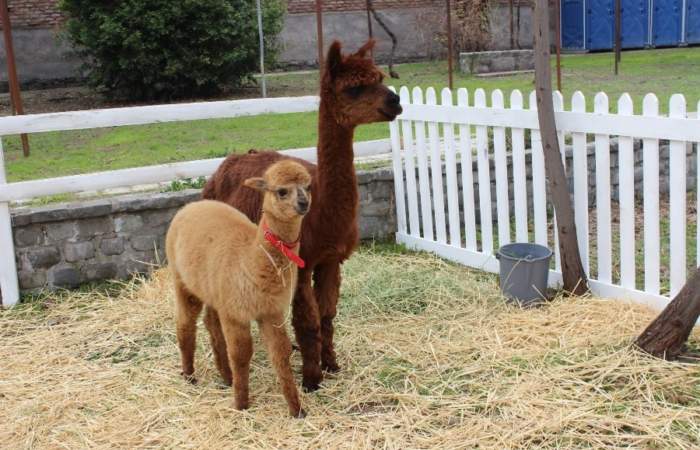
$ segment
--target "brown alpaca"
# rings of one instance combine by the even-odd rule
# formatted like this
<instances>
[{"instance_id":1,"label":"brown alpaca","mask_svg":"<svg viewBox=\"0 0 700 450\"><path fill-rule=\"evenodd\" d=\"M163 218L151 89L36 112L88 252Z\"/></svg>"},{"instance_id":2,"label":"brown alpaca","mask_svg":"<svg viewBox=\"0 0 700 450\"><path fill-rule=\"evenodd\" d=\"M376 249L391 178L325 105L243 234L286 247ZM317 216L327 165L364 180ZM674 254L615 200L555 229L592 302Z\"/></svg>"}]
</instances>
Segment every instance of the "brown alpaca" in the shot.
<instances>
[{"instance_id":1,"label":"brown alpaca","mask_svg":"<svg viewBox=\"0 0 700 450\"><path fill-rule=\"evenodd\" d=\"M393 120L402 111L398 96L382 84L384 75L366 54L375 44L371 40L353 55L342 55L340 42L335 41L329 49L321 80L317 156L318 166L299 160L311 173L315 201L302 226L302 241L300 254L308 264L299 274L299 281L293 304L293 324L303 360L303 387L308 390L317 390L322 379L322 369L331 372L339 370L333 345L333 325L341 280L340 264L350 256L358 243L358 194L352 143L354 130L360 124ZM204 188L203 197L223 201L239 209L255 222L260 220L262 200L259 194L243 188L245 178L261 175L274 162L287 158L275 152L252 152L245 155L231 155L222 164Z\"/></svg>"},{"instance_id":2,"label":"brown alpaca","mask_svg":"<svg viewBox=\"0 0 700 450\"><path fill-rule=\"evenodd\" d=\"M292 161L283 161L273 165L264 174L264 178L248 178L243 185L263 193L264 211L260 227L254 224L243 214L225 203L203 200L189 204L177 213L172 222L166 238L166 251L175 286L177 334L182 360L183 377L193 382L196 322L204 304L207 310L204 321L209 331L217 365L229 386L233 381L236 409L244 409L249 406L248 391L249 367L253 349L249 322L257 320L292 416L304 417L289 360L292 348L285 330L284 312L290 305L297 281L297 265L304 265L296 253L302 220L309 208L310 200L309 187L311 179L306 168Z\"/></svg>"}]
</instances>

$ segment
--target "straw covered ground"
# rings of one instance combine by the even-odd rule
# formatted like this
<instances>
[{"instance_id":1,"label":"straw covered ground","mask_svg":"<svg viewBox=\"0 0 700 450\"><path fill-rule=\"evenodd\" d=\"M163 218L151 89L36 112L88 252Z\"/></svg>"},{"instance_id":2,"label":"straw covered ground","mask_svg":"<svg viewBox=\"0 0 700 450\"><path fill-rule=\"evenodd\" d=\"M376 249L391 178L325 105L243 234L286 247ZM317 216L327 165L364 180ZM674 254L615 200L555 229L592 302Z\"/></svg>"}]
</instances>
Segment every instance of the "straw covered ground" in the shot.
<instances>
[{"instance_id":1,"label":"straw covered ground","mask_svg":"<svg viewBox=\"0 0 700 450\"><path fill-rule=\"evenodd\" d=\"M696 448L700 446L700 365L659 361L631 349L630 342L655 315L651 310L622 303L589 298L556 300L542 309L523 310L503 304L495 277L442 262L433 256L407 253L395 248L365 247L345 265L342 303L337 321L337 346L343 370L325 382L322 391L301 395L309 416L304 420L290 419L258 336L251 378L251 409L243 413L233 410L231 392L220 384L204 330L200 328L197 368L198 386L187 385L179 376L179 361L171 310L173 299L167 270L157 271L150 280L129 282L115 294L97 290L48 295L13 310L0 313L0 446L6 448L428 448ZM293 354L295 369L299 368L299 354ZM690 343L698 346L697 332Z\"/></svg>"}]
</instances>

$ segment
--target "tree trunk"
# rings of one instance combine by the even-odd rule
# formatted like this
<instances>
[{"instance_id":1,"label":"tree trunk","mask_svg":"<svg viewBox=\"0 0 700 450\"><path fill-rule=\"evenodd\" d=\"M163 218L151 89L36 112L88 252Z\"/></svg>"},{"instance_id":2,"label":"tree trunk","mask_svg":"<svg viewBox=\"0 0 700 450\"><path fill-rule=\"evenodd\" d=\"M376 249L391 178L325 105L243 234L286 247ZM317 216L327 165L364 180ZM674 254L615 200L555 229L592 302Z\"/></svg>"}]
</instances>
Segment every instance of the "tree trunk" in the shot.
<instances>
[{"instance_id":1,"label":"tree trunk","mask_svg":"<svg viewBox=\"0 0 700 450\"><path fill-rule=\"evenodd\" d=\"M536 0L536 6L534 11L535 27L535 74L536 92L540 130L544 152L546 174L557 221L562 272L564 290L580 296L588 291L587 278L583 268L579 250L573 209L559 147L554 116L552 96L550 54L549 21L548 0Z\"/></svg>"},{"instance_id":2,"label":"tree trunk","mask_svg":"<svg viewBox=\"0 0 700 450\"><path fill-rule=\"evenodd\" d=\"M655 320L651 322L642 334L637 338L636 343L638 347L651 355L669 360L675 360L684 350L685 344L700 314L700 267L683 288Z\"/></svg>"}]
</instances>

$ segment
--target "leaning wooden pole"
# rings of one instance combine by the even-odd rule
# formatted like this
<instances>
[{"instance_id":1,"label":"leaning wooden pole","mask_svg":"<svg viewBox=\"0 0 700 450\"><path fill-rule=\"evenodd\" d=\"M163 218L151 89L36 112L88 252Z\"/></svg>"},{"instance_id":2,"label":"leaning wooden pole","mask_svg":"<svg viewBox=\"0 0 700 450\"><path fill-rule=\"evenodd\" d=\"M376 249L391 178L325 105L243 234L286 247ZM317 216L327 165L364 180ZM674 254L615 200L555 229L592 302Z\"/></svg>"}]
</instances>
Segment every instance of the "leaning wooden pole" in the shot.
<instances>
[{"instance_id":1,"label":"leaning wooden pole","mask_svg":"<svg viewBox=\"0 0 700 450\"><path fill-rule=\"evenodd\" d=\"M453 36L452 30L451 13L451 0L446 0L447 32L448 56L448 83L451 90L453 89Z\"/></svg>"},{"instance_id":2,"label":"leaning wooden pole","mask_svg":"<svg viewBox=\"0 0 700 450\"><path fill-rule=\"evenodd\" d=\"M576 295L581 295L588 292L587 278L581 260L578 244L574 213L560 151L556 129L553 106L551 76L548 0L536 0L535 15L535 79L538 116L545 161L545 169L552 202L554 206L557 221L561 263L564 290Z\"/></svg>"},{"instance_id":3,"label":"leaning wooden pole","mask_svg":"<svg viewBox=\"0 0 700 450\"><path fill-rule=\"evenodd\" d=\"M322 72L323 58L324 49L323 40L322 7L322 0L316 0L316 13L317 35L318 66L319 70L319 78Z\"/></svg>"},{"instance_id":4,"label":"leaning wooden pole","mask_svg":"<svg viewBox=\"0 0 700 450\"><path fill-rule=\"evenodd\" d=\"M687 283L656 319L652 321L635 342L638 347L651 355L669 360L677 359L685 351L685 345L700 315L700 267Z\"/></svg>"},{"instance_id":5,"label":"leaning wooden pole","mask_svg":"<svg viewBox=\"0 0 700 450\"><path fill-rule=\"evenodd\" d=\"M614 60L615 58L614 71L615 75L618 75L619 71L619 64L621 60L621 0L615 0L615 43Z\"/></svg>"},{"instance_id":6,"label":"leaning wooden pole","mask_svg":"<svg viewBox=\"0 0 700 450\"><path fill-rule=\"evenodd\" d=\"M5 46L8 75L8 81L13 112L16 115L22 115L24 114L19 85L12 39L11 22L9 16L9 12L7 0L0 0L0 16L2 23ZM28 137L26 134L20 134L23 150L23 155L28 158L30 151Z\"/></svg>"}]
</instances>

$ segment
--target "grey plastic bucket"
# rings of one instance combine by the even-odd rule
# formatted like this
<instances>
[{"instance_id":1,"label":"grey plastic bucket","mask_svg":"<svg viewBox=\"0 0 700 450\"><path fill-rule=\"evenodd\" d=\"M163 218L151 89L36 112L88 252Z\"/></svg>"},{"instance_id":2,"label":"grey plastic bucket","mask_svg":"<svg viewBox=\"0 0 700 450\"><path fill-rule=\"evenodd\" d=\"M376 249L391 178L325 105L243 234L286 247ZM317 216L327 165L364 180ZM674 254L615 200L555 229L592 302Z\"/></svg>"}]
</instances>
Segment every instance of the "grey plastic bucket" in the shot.
<instances>
[{"instance_id":1,"label":"grey plastic bucket","mask_svg":"<svg viewBox=\"0 0 700 450\"><path fill-rule=\"evenodd\" d=\"M515 243L502 246L498 251L496 255L500 265L500 285L503 295L512 300L516 301L523 306L539 302L545 299L546 291L548 282L549 264L552 252L549 248L540 245L527 243Z\"/></svg>"}]
</instances>

